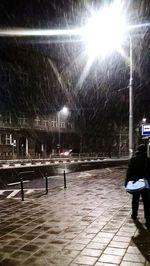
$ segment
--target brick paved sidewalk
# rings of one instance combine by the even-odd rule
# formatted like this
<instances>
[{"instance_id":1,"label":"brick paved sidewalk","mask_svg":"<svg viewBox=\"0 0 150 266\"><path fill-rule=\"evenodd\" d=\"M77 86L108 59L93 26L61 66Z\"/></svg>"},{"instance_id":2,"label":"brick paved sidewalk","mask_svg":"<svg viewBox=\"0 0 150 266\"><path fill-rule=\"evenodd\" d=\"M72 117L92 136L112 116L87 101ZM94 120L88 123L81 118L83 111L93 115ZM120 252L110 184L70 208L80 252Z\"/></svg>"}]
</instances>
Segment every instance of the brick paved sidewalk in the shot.
<instances>
[{"instance_id":1,"label":"brick paved sidewalk","mask_svg":"<svg viewBox=\"0 0 150 266\"><path fill-rule=\"evenodd\" d=\"M23 265L34 266L68 266L91 265L100 266L104 265L109 266L121 265L122 266L132 266L150 265L150 238L150 234L143 226L144 221L143 216L143 207L141 203L139 214L139 222L136 226L130 218L131 213L130 204L130 195L124 192L123 181L126 170L114 168L104 169L72 174L74 181L68 182L66 191L62 188L57 188L50 190L48 195L42 195L38 198L32 195L23 202L13 199L6 199L0 201L0 265L13 266Z\"/></svg>"}]
</instances>

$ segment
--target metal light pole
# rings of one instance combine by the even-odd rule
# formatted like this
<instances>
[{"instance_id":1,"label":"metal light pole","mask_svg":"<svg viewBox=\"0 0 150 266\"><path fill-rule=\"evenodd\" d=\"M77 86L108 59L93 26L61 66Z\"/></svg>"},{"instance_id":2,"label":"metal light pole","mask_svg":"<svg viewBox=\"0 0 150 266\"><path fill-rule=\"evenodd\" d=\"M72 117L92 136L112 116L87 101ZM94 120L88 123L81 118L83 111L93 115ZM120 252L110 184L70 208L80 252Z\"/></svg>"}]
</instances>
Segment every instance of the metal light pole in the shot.
<instances>
[{"instance_id":1,"label":"metal light pole","mask_svg":"<svg viewBox=\"0 0 150 266\"><path fill-rule=\"evenodd\" d=\"M133 154L133 59L132 42L132 38L133 37L129 36L130 48L130 72L129 89L129 158L131 158Z\"/></svg>"},{"instance_id":2,"label":"metal light pole","mask_svg":"<svg viewBox=\"0 0 150 266\"><path fill-rule=\"evenodd\" d=\"M61 123L60 118L61 111L59 111L58 114L58 152L60 156L60 121Z\"/></svg>"},{"instance_id":3,"label":"metal light pole","mask_svg":"<svg viewBox=\"0 0 150 266\"><path fill-rule=\"evenodd\" d=\"M67 115L69 111L67 107L65 105L58 113L58 152L60 156L61 144L61 136L60 132L61 124L61 112L63 115Z\"/></svg>"}]
</instances>

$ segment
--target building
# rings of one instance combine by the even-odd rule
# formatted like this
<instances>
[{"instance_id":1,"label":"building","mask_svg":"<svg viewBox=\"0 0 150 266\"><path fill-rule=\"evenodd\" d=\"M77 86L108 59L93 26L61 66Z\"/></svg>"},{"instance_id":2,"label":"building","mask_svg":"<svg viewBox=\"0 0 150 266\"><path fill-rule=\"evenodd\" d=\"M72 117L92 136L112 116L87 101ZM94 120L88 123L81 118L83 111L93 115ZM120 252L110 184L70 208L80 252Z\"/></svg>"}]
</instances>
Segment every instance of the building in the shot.
<instances>
[{"instance_id":1,"label":"building","mask_svg":"<svg viewBox=\"0 0 150 266\"><path fill-rule=\"evenodd\" d=\"M74 123L70 121L70 117L67 118L62 116L58 121L58 115L55 113L47 116L43 115L34 115L32 116L26 113L19 113L18 115L8 112L0 114L0 159L31 158L43 158L48 157L52 155L58 153L59 135L60 133L60 146L61 150L66 149L73 148L77 142L78 137L76 136Z\"/></svg>"},{"instance_id":2,"label":"building","mask_svg":"<svg viewBox=\"0 0 150 266\"><path fill-rule=\"evenodd\" d=\"M32 55L27 58L32 62L26 67L26 58L24 53L21 54L21 58L16 52L17 59L8 60L3 53L0 57L0 137L0 159L31 158L45 158L57 153L64 149L77 149L79 146L80 138L75 127L73 116L71 110L67 116L60 115L60 111L62 107L67 101L64 90L62 90L62 82L57 79L51 66L44 64L45 57ZM20 58L25 61L20 64Z\"/></svg>"}]
</instances>

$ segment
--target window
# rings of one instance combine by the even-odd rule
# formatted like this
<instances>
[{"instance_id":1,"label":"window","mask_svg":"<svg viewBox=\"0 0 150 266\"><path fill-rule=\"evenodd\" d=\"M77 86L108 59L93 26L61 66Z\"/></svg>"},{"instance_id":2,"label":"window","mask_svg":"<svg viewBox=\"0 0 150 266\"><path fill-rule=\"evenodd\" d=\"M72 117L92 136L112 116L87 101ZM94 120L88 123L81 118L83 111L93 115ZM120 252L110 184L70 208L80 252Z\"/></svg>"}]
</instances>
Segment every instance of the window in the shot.
<instances>
[{"instance_id":1,"label":"window","mask_svg":"<svg viewBox=\"0 0 150 266\"><path fill-rule=\"evenodd\" d=\"M26 123L28 122L25 114L26 113L21 113L18 119L19 123L19 125L23 126L28 124Z\"/></svg>"},{"instance_id":2,"label":"window","mask_svg":"<svg viewBox=\"0 0 150 266\"><path fill-rule=\"evenodd\" d=\"M49 125L49 121L47 120L43 120L43 123L44 127L48 127Z\"/></svg>"},{"instance_id":3,"label":"window","mask_svg":"<svg viewBox=\"0 0 150 266\"><path fill-rule=\"evenodd\" d=\"M40 118L39 117L38 115L35 120L35 124L36 126L40 126L41 122Z\"/></svg>"},{"instance_id":4,"label":"window","mask_svg":"<svg viewBox=\"0 0 150 266\"><path fill-rule=\"evenodd\" d=\"M3 122L3 117L1 113L0 114L0 122Z\"/></svg>"},{"instance_id":5,"label":"window","mask_svg":"<svg viewBox=\"0 0 150 266\"><path fill-rule=\"evenodd\" d=\"M56 128L58 127L58 122L56 116L55 115L49 118L50 119L50 123L51 127Z\"/></svg>"},{"instance_id":6,"label":"window","mask_svg":"<svg viewBox=\"0 0 150 266\"><path fill-rule=\"evenodd\" d=\"M65 128L65 122L61 122L60 126L61 128Z\"/></svg>"},{"instance_id":7,"label":"window","mask_svg":"<svg viewBox=\"0 0 150 266\"><path fill-rule=\"evenodd\" d=\"M5 141L6 139L5 143L6 145L10 145L12 142L12 134L6 134Z\"/></svg>"},{"instance_id":8,"label":"window","mask_svg":"<svg viewBox=\"0 0 150 266\"><path fill-rule=\"evenodd\" d=\"M4 123L11 124L12 120L11 122L11 113L10 112L6 112L4 115Z\"/></svg>"},{"instance_id":9,"label":"window","mask_svg":"<svg viewBox=\"0 0 150 266\"><path fill-rule=\"evenodd\" d=\"M0 71L0 81L3 82L10 82L10 74L9 70L5 69L4 69Z\"/></svg>"},{"instance_id":10,"label":"window","mask_svg":"<svg viewBox=\"0 0 150 266\"><path fill-rule=\"evenodd\" d=\"M68 128L71 129L73 128L73 124L69 122L68 124Z\"/></svg>"},{"instance_id":11,"label":"window","mask_svg":"<svg viewBox=\"0 0 150 266\"><path fill-rule=\"evenodd\" d=\"M7 145L11 145L12 141L12 134L7 133L5 134L1 134L0 140L0 144Z\"/></svg>"},{"instance_id":12,"label":"window","mask_svg":"<svg viewBox=\"0 0 150 266\"><path fill-rule=\"evenodd\" d=\"M19 73L19 76L22 86L27 86L28 84L28 75L25 73Z\"/></svg>"},{"instance_id":13,"label":"window","mask_svg":"<svg viewBox=\"0 0 150 266\"><path fill-rule=\"evenodd\" d=\"M52 120L51 122L51 126L54 128L58 127L57 126L57 121Z\"/></svg>"}]
</instances>

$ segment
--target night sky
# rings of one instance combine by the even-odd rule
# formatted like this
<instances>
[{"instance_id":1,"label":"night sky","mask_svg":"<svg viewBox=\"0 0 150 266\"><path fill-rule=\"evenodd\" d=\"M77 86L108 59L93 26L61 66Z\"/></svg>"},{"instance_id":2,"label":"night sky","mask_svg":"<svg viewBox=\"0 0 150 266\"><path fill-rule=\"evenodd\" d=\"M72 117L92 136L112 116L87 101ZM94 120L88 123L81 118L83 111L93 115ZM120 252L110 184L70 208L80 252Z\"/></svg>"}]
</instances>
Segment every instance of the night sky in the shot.
<instances>
[{"instance_id":1,"label":"night sky","mask_svg":"<svg viewBox=\"0 0 150 266\"><path fill-rule=\"evenodd\" d=\"M116 54L103 61L96 60L92 66L81 87L77 84L81 73L86 63L86 59L81 56L84 50L82 43L78 42L66 42L66 40L58 39L53 41L48 38L28 38L18 39L0 38L0 54L3 59L7 60L16 67L19 66L30 73L32 68L34 80L36 76L42 76L42 71L45 76L49 77L48 66L47 60L51 58L56 61L59 72L68 77L63 84L58 92L51 93L51 98L55 98L54 101L47 98L38 87L33 92L33 96L26 100L25 108L37 106L42 110L44 105L46 110L50 110L50 106L54 106L58 108L66 102L69 102L70 108L77 111L81 110L85 114L85 110L91 124L96 124L100 117L103 117L102 123L107 116L107 121L111 121L112 117L118 123L128 124L128 106L129 102L128 98L129 70L129 66L121 56ZM44 0L28 1L20 0L6 1L0 0L0 28L14 27L25 28L42 28L46 29L53 28L67 28L75 26L83 25L89 15L90 6L94 6L98 7L112 1L84 1L78 0L74 1L68 0L60 1ZM135 123L138 123L145 115L150 121L150 94L149 90L150 82L149 70L150 64L149 41L149 29L146 28L139 37L135 39L133 43L134 69L134 115ZM131 22L134 23L148 22L150 13L150 5L148 0L142 1L137 0L133 1L126 1L127 13ZM39 94L39 101L30 103L37 91ZM49 82L45 84L45 92L49 87ZM128 43L124 49L128 55ZM43 68L36 67L41 63ZM23 97L26 97L27 90L25 94L23 91ZM80 62L75 59L80 57ZM56 83L54 87L59 87ZM16 94L15 90L12 94ZM15 101L13 107L15 109Z\"/></svg>"}]
</instances>

